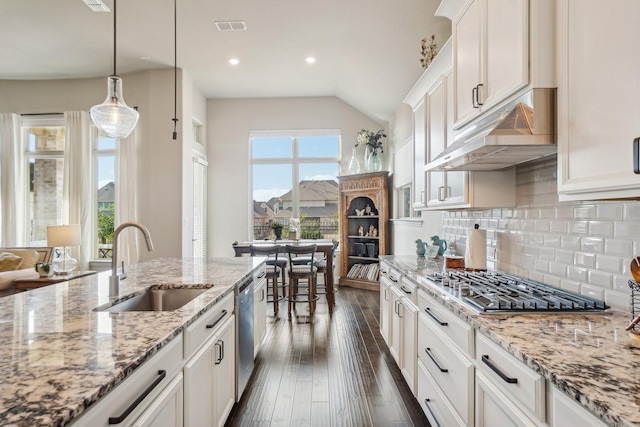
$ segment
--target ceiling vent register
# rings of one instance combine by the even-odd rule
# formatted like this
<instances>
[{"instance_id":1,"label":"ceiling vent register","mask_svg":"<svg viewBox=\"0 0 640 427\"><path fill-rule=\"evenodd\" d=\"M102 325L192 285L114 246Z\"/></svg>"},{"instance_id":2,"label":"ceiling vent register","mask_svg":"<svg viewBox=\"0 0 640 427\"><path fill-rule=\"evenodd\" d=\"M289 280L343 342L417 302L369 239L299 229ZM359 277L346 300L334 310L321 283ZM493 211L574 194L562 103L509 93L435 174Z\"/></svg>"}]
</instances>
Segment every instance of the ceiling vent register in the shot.
<instances>
[{"instance_id":1,"label":"ceiling vent register","mask_svg":"<svg viewBox=\"0 0 640 427\"><path fill-rule=\"evenodd\" d=\"M214 23L219 31L243 31L247 29L244 21L218 21Z\"/></svg>"}]
</instances>

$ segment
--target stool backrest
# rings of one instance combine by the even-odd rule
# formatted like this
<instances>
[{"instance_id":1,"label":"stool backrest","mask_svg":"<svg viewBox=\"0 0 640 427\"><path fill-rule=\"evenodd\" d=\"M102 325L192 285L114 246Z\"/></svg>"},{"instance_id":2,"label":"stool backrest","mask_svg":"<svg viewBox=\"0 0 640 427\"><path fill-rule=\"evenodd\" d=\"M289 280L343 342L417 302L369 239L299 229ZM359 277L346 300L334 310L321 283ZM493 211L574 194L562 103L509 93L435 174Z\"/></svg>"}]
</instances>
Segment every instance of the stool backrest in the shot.
<instances>
[{"instance_id":1,"label":"stool backrest","mask_svg":"<svg viewBox=\"0 0 640 427\"><path fill-rule=\"evenodd\" d=\"M278 267L278 257L281 247L282 246L276 245L250 245L250 254L252 257L259 256L264 256L269 258L268 266L273 266L273 271L276 272Z\"/></svg>"},{"instance_id":2,"label":"stool backrest","mask_svg":"<svg viewBox=\"0 0 640 427\"><path fill-rule=\"evenodd\" d=\"M307 258L311 261L303 265L309 266L309 273L313 272L314 268L313 263L314 258L317 247L314 243L313 245L286 245L285 248L287 252L289 260L289 269L293 268L294 265L297 266L297 271L302 270L300 263L295 263L294 258L298 258L302 257Z\"/></svg>"}]
</instances>

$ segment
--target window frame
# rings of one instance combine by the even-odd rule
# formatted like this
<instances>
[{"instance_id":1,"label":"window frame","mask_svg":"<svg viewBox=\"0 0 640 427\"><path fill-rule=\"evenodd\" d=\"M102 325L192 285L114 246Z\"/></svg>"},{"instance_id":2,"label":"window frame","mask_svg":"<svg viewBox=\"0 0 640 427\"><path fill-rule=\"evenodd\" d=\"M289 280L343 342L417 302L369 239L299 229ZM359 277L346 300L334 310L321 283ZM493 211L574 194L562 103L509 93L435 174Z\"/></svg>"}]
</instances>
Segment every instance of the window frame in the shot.
<instances>
[{"instance_id":1,"label":"window frame","mask_svg":"<svg viewBox=\"0 0 640 427\"><path fill-rule=\"evenodd\" d=\"M338 129L317 129L315 130L262 131L250 131L249 138L249 186L249 234L252 240L254 236L253 223L253 170L255 165L269 165L282 164L291 165L292 171L292 179L291 183L292 193L292 216L299 219L300 213L299 186L296 184L300 182L299 171L301 165L306 164L329 163L333 163L337 164L339 170L341 162L342 144L342 132ZM302 137L314 137L316 136L327 136L336 137L338 141L337 155L332 157L299 157L299 139ZM292 144L292 150L291 157L253 158L253 143L255 138L279 138L291 138Z\"/></svg>"},{"instance_id":2,"label":"window frame","mask_svg":"<svg viewBox=\"0 0 640 427\"><path fill-rule=\"evenodd\" d=\"M98 218L100 209L98 199L98 193L100 189L98 186L99 180L99 158L113 156L114 158L114 185L117 189L117 171L118 165L117 146L120 140L114 137L115 142L113 149L99 149L100 137L106 137L93 123L91 126L91 154L93 165L93 169L91 187L94 192L94 201L91 214L93 219L93 226L91 232L91 254L90 262L101 261L107 261L111 262L111 258L100 258L99 252ZM115 216L116 201L114 196L114 214Z\"/></svg>"}]
</instances>

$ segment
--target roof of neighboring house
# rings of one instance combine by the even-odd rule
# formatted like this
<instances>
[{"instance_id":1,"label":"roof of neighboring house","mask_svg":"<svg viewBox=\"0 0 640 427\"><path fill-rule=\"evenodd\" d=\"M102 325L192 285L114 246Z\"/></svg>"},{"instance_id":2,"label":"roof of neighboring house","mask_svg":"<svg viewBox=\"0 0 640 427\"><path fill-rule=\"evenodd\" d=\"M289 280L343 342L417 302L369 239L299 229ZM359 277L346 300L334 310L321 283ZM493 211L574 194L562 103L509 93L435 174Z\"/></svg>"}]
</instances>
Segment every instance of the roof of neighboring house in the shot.
<instances>
[{"instance_id":1,"label":"roof of neighboring house","mask_svg":"<svg viewBox=\"0 0 640 427\"><path fill-rule=\"evenodd\" d=\"M254 218L263 217L270 217L268 218L275 216L275 214L268 204L266 203L268 202L258 202L254 200L253 203L253 214Z\"/></svg>"},{"instance_id":2,"label":"roof of neighboring house","mask_svg":"<svg viewBox=\"0 0 640 427\"><path fill-rule=\"evenodd\" d=\"M114 182L109 182L99 189L97 197L98 203L113 203L115 200L115 186Z\"/></svg>"},{"instance_id":3,"label":"roof of neighboring house","mask_svg":"<svg viewBox=\"0 0 640 427\"><path fill-rule=\"evenodd\" d=\"M332 217L337 211L337 203L332 203L324 206L304 207L300 207L301 215L302 217L313 218L328 217ZM288 208L278 212L274 217L278 219L285 218L292 218L292 208Z\"/></svg>"},{"instance_id":4,"label":"roof of neighboring house","mask_svg":"<svg viewBox=\"0 0 640 427\"><path fill-rule=\"evenodd\" d=\"M299 199L302 201L322 200L323 201L337 201L338 189L338 183L333 180L304 180L300 182ZM284 201L292 201L292 189L278 198Z\"/></svg>"}]
</instances>

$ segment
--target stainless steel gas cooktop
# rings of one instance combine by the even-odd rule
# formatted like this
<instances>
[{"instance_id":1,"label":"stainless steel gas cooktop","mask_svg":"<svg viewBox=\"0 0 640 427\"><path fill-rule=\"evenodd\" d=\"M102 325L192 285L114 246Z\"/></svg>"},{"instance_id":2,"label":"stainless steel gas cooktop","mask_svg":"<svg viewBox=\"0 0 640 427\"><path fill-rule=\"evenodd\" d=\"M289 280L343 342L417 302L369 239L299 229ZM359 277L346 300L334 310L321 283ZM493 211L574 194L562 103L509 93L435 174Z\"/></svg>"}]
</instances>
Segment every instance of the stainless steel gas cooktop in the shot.
<instances>
[{"instance_id":1,"label":"stainless steel gas cooktop","mask_svg":"<svg viewBox=\"0 0 640 427\"><path fill-rule=\"evenodd\" d=\"M483 313L540 312L605 312L609 307L602 301L532 280L501 272L484 272L451 271L444 273L436 273L426 278L436 285L447 291L474 309Z\"/></svg>"}]
</instances>

